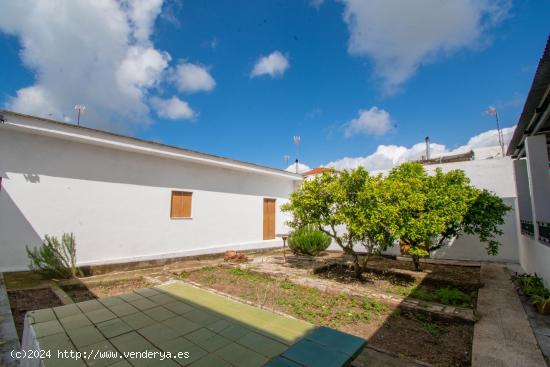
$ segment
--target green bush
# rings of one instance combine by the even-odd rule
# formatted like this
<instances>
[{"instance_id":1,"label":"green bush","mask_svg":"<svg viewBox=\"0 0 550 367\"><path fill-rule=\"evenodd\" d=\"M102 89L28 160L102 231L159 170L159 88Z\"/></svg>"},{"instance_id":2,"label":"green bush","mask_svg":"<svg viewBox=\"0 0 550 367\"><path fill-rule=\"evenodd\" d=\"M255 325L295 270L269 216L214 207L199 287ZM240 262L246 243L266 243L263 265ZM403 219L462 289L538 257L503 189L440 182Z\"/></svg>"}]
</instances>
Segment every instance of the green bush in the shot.
<instances>
[{"instance_id":1,"label":"green bush","mask_svg":"<svg viewBox=\"0 0 550 367\"><path fill-rule=\"evenodd\" d=\"M61 242L55 237L46 235L41 246L30 249L26 246L27 254L30 260L29 268L50 278L68 278L76 276L79 271L76 265L76 244L74 236L71 232L63 234Z\"/></svg>"},{"instance_id":2,"label":"green bush","mask_svg":"<svg viewBox=\"0 0 550 367\"><path fill-rule=\"evenodd\" d=\"M454 288L441 288L436 291L436 295L440 302L447 305L461 306L470 304L470 297L458 289Z\"/></svg>"},{"instance_id":3,"label":"green bush","mask_svg":"<svg viewBox=\"0 0 550 367\"><path fill-rule=\"evenodd\" d=\"M288 242L289 247L294 253L315 256L328 248L331 242L331 238L329 236L312 226L305 226L294 231L289 237Z\"/></svg>"}]
</instances>

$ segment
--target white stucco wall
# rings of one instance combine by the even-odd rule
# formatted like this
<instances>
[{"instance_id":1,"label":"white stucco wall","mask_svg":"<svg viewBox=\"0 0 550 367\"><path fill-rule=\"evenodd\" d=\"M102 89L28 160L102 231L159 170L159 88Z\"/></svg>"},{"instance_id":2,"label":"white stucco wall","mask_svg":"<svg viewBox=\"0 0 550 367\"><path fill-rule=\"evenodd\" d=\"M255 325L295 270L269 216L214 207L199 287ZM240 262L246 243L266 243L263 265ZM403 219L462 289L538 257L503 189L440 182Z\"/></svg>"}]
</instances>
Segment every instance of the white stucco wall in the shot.
<instances>
[{"instance_id":1,"label":"white stucco wall","mask_svg":"<svg viewBox=\"0 0 550 367\"><path fill-rule=\"evenodd\" d=\"M498 238L501 243L498 256L491 256L486 253L486 245L478 240L475 236L466 235L458 238L450 245L433 252L430 257L435 258L471 260L518 262L518 235L517 201L512 160L508 157L431 165L425 166L426 170L432 174L439 167L445 172L456 169L462 169L471 181L472 185L480 189L486 189L501 197L506 204L513 208L506 216L505 223L502 227L504 234ZM400 253L399 247L395 246L387 252L396 255Z\"/></svg>"},{"instance_id":2,"label":"white stucco wall","mask_svg":"<svg viewBox=\"0 0 550 367\"><path fill-rule=\"evenodd\" d=\"M263 198L277 198L276 233L285 231L284 220L279 208L294 189L295 180L279 176L248 172L156 156L33 134L0 127L0 174L3 179L0 194L0 271L26 269L28 262L24 245L38 245L45 234L60 235L65 232L72 232L76 235L78 263L83 265L121 262L157 258L191 255L237 249L269 247L281 244L280 240L263 241ZM171 190L193 191L192 219L170 220Z\"/></svg>"}]
</instances>

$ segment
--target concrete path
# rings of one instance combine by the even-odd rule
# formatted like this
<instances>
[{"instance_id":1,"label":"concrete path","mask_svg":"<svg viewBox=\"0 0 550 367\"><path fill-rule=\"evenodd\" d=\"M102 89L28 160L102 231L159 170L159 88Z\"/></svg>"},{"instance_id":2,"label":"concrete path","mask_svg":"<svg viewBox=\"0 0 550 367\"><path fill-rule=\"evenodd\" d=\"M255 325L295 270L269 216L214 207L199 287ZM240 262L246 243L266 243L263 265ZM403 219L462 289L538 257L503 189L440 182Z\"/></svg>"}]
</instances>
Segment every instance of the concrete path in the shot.
<instances>
[{"instance_id":1,"label":"concrete path","mask_svg":"<svg viewBox=\"0 0 550 367\"><path fill-rule=\"evenodd\" d=\"M494 366L511 367L519 366L528 367L547 367L524 311L520 300L516 292L504 265L494 264L483 264L481 268L481 279L485 286L479 290L477 309L480 320L474 325L474 333L472 357L472 367L490 367Z\"/></svg>"},{"instance_id":2,"label":"concrete path","mask_svg":"<svg viewBox=\"0 0 550 367\"><path fill-rule=\"evenodd\" d=\"M10 307L9 301L4 282L3 274L0 272L0 366L10 367L19 365L19 362L11 357L11 350L20 350L20 345L18 336L15 327Z\"/></svg>"}]
</instances>

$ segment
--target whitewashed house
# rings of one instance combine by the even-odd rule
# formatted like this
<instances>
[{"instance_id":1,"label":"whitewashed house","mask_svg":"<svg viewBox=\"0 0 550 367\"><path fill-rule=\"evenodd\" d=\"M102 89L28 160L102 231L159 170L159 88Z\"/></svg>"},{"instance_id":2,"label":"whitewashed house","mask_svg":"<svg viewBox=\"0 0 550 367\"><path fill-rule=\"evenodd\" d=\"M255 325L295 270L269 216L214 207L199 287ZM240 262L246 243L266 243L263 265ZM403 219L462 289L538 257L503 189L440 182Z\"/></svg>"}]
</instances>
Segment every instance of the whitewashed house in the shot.
<instances>
[{"instance_id":1,"label":"whitewashed house","mask_svg":"<svg viewBox=\"0 0 550 367\"><path fill-rule=\"evenodd\" d=\"M230 249L256 249L282 245L274 234L286 230L280 207L302 179L302 175L83 127L31 116L0 110L0 271L25 270L28 264L25 246L36 246L46 234L59 236L65 232L73 232L77 240L77 256L79 265L116 263L220 252Z\"/></svg>"}]
</instances>

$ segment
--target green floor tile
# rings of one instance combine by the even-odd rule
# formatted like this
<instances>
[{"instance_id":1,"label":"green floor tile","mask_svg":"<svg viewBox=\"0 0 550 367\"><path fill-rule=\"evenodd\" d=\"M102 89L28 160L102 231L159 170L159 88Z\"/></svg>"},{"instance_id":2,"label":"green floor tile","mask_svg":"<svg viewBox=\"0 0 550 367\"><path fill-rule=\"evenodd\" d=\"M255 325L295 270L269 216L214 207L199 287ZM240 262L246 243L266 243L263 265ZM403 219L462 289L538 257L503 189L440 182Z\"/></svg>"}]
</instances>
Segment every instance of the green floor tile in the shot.
<instances>
[{"instance_id":1,"label":"green floor tile","mask_svg":"<svg viewBox=\"0 0 550 367\"><path fill-rule=\"evenodd\" d=\"M117 305L117 304L126 303L123 299L117 296L111 296L109 297L99 298L98 301L107 307Z\"/></svg>"},{"instance_id":2,"label":"green floor tile","mask_svg":"<svg viewBox=\"0 0 550 367\"><path fill-rule=\"evenodd\" d=\"M193 322L181 316L176 317L164 320L162 323L182 335L187 334L201 328L201 325Z\"/></svg>"},{"instance_id":3,"label":"green floor tile","mask_svg":"<svg viewBox=\"0 0 550 367\"><path fill-rule=\"evenodd\" d=\"M96 325L98 329L106 338L110 338L132 331L133 329L119 318L115 318L117 319L113 319L105 321Z\"/></svg>"},{"instance_id":4,"label":"green floor tile","mask_svg":"<svg viewBox=\"0 0 550 367\"><path fill-rule=\"evenodd\" d=\"M161 292L155 289L151 288L147 288L143 289L137 290L134 292L137 293L142 296L147 297L155 296L156 295L161 294Z\"/></svg>"},{"instance_id":5,"label":"green floor tile","mask_svg":"<svg viewBox=\"0 0 550 367\"><path fill-rule=\"evenodd\" d=\"M47 308L49 309L44 309L32 311L28 312L27 315L31 324L38 323L55 320L56 318L55 314L51 308Z\"/></svg>"},{"instance_id":6,"label":"green floor tile","mask_svg":"<svg viewBox=\"0 0 550 367\"><path fill-rule=\"evenodd\" d=\"M362 351L366 344L365 340L361 338L345 333L326 327L319 327L311 333L306 336L307 339L323 345L348 355L353 358L354 358Z\"/></svg>"},{"instance_id":7,"label":"green floor tile","mask_svg":"<svg viewBox=\"0 0 550 367\"><path fill-rule=\"evenodd\" d=\"M103 309L99 309L88 312L85 313L86 317L91 320L94 324L100 323L108 320L116 318L116 315L106 308L101 308Z\"/></svg>"},{"instance_id":8,"label":"green floor tile","mask_svg":"<svg viewBox=\"0 0 550 367\"><path fill-rule=\"evenodd\" d=\"M268 359L259 354L252 351L236 343L232 343L216 351L215 354L230 363L236 366L243 367L259 367L264 365L268 360Z\"/></svg>"},{"instance_id":9,"label":"green floor tile","mask_svg":"<svg viewBox=\"0 0 550 367\"><path fill-rule=\"evenodd\" d=\"M203 311L198 309L194 309L184 314L183 316L188 319L192 321L205 326L210 325L219 321L221 318L216 316L209 312Z\"/></svg>"},{"instance_id":10,"label":"green floor tile","mask_svg":"<svg viewBox=\"0 0 550 367\"><path fill-rule=\"evenodd\" d=\"M109 367L132 367L132 366L129 362L125 360L120 360L122 361L117 362L114 364Z\"/></svg>"},{"instance_id":11,"label":"green floor tile","mask_svg":"<svg viewBox=\"0 0 550 367\"><path fill-rule=\"evenodd\" d=\"M45 336L61 333L65 332L64 331L60 323L56 320L51 320L53 321L48 321L34 324L33 327L36 337L39 338Z\"/></svg>"},{"instance_id":12,"label":"green floor tile","mask_svg":"<svg viewBox=\"0 0 550 367\"><path fill-rule=\"evenodd\" d=\"M236 342L268 358L272 358L279 355L288 349L288 346L284 344L264 336L257 333L252 332L247 334L243 337L237 340Z\"/></svg>"},{"instance_id":13,"label":"green floor tile","mask_svg":"<svg viewBox=\"0 0 550 367\"><path fill-rule=\"evenodd\" d=\"M170 296L171 295L160 293L162 294L159 294L149 297L149 301L150 300L158 304L159 305L163 305L169 303L171 303L177 301L174 297Z\"/></svg>"},{"instance_id":14,"label":"green floor tile","mask_svg":"<svg viewBox=\"0 0 550 367\"><path fill-rule=\"evenodd\" d=\"M133 314L140 311L139 310L131 305L132 304L117 304L119 305L109 306L109 310L115 314L119 317L120 317L132 314Z\"/></svg>"},{"instance_id":15,"label":"green floor tile","mask_svg":"<svg viewBox=\"0 0 550 367\"><path fill-rule=\"evenodd\" d=\"M232 343L232 341L220 335L216 334L210 338L199 343L197 343L198 346L207 351L211 353L231 343Z\"/></svg>"},{"instance_id":16,"label":"green floor tile","mask_svg":"<svg viewBox=\"0 0 550 367\"><path fill-rule=\"evenodd\" d=\"M145 298L145 297L133 292L129 292L131 293L122 294L118 296L127 302L132 303L130 302L141 300Z\"/></svg>"},{"instance_id":17,"label":"green floor tile","mask_svg":"<svg viewBox=\"0 0 550 367\"><path fill-rule=\"evenodd\" d=\"M109 366L119 361L121 358L110 358L108 357L121 356L112 344L105 340L105 341L97 343L92 344L78 349L83 355L83 359L89 367L102 367Z\"/></svg>"},{"instance_id":18,"label":"green floor tile","mask_svg":"<svg viewBox=\"0 0 550 367\"><path fill-rule=\"evenodd\" d=\"M76 304L80 309L83 312L89 312L100 309L104 308L104 305L97 300L90 300L82 302Z\"/></svg>"},{"instance_id":19,"label":"green floor tile","mask_svg":"<svg viewBox=\"0 0 550 367\"><path fill-rule=\"evenodd\" d=\"M269 362L268 364L264 365L264 367L304 367L300 365L285 358L281 357L277 357Z\"/></svg>"},{"instance_id":20,"label":"green floor tile","mask_svg":"<svg viewBox=\"0 0 550 367\"><path fill-rule=\"evenodd\" d=\"M161 321L177 316L176 314L169 310L161 306L158 306L153 308L142 311L142 312L156 321Z\"/></svg>"},{"instance_id":21,"label":"green floor tile","mask_svg":"<svg viewBox=\"0 0 550 367\"><path fill-rule=\"evenodd\" d=\"M153 324L157 322L141 312L121 317L121 320L128 324L132 329L136 330Z\"/></svg>"},{"instance_id":22,"label":"green floor tile","mask_svg":"<svg viewBox=\"0 0 550 367\"><path fill-rule=\"evenodd\" d=\"M177 302L168 303L164 305L163 306L168 309L177 314L181 315L186 313L194 309L193 307L185 303L180 301L175 301Z\"/></svg>"},{"instance_id":23,"label":"green floor tile","mask_svg":"<svg viewBox=\"0 0 550 367\"><path fill-rule=\"evenodd\" d=\"M178 338L179 334L164 325L159 323L154 324L138 330L140 334L152 343L157 346L163 341Z\"/></svg>"},{"instance_id":24,"label":"green floor tile","mask_svg":"<svg viewBox=\"0 0 550 367\"><path fill-rule=\"evenodd\" d=\"M105 340L102 334L93 326L86 326L88 327L83 327L66 331L74 345L78 348L92 344L100 342Z\"/></svg>"},{"instance_id":25,"label":"green floor tile","mask_svg":"<svg viewBox=\"0 0 550 367\"><path fill-rule=\"evenodd\" d=\"M66 331L67 330L86 326L90 326L92 324L90 320L83 314L78 314L74 315L59 319L60 322Z\"/></svg>"},{"instance_id":26,"label":"green floor tile","mask_svg":"<svg viewBox=\"0 0 550 367\"><path fill-rule=\"evenodd\" d=\"M233 367L233 366L219 357L215 355L210 354L191 364L191 367Z\"/></svg>"},{"instance_id":27,"label":"green floor tile","mask_svg":"<svg viewBox=\"0 0 550 367\"><path fill-rule=\"evenodd\" d=\"M140 310L143 310L152 308L157 306L157 304L153 302L148 299L144 299L140 300L131 302L131 305L135 307Z\"/></svg>"},{"instance_id":28,"label":"green floor tile","mask_svg":"<svg viewBox=\"0 0 550 367\"><path fill-rule=\"evenodd\" d=\"M224 329L234 324L225 319L221 319L207 326L207 328L217 333L221 332Z\"/></svg>"},{"instance_id":29,"label":"green floor tile","mask_svg":"<svg viewBox=\"0 0 550 367\"><path fill-rule=\"evenodd\" d=\"M137 352L141 352L145 351L152 352L159 351L153 344L148 341L136 332L132 332L109 339L110 341L120 352L124 353ZM154 365L155 360L151 359L143 358L140 356L134 356L136 357L126 359L135 367L142 366Z\"/></svg>"},{"instance_id":30,"label":"green floor tile","mask_svg":"<svg viewBox=\"0 0 550 367\"><path fill-rule=\"evenodd\" d=\"M53 310L56 315L58 319L63 318L81 313L81 310L75 305L77 304L69 304L67 305L61 306L53 308Z\"/></svg>"},{"instance_id":31,"label":"green floor tile","mask_svg":"<svg viewBox=\"0 0 550 367\"><path fill-rule=\"evenodd\" d=\"M221 335L229 339L234 341L239 339L243 337L247 334L249 333L249 329L246 328L242 326L233 324L234 325L229 326L218 333Z\"/></svg>"},{"instance_id":32,"label":"green floor tile","mask_svg":"<svg viewBox=\"0 0 550 367\"><path fill-rule=\"evenodd\" d=\"M301 341L291 346L288 350L283 353L283 357L306 367L338 367L345 366L351 360L350 356L344 354L328 348L325 346L318 344L306 339L302 339Z\"/></svg>"},{"instance_id":33,"label":"green floor tile","mask_svg":"<svg viewBox=\"0 0 550 367\"><path fill-rule=\"evenodd\" d=\"M198 345L202 347L201 343L217 334L205 328L201 328L197 330L192 332L185 335L186 339L187 339Z\"/></svg>"},{"instance_id":34,"label":"green floor tile","mask_svg":"<svg viewBox=\"0 0 550 367\"><path fill-rule=\"evenodd\" d=\"M69 350L75 348L68 336L64 333L60 333L56 334L47 336L37 339L38 343L40 349L45 350L49 350L53 353L57 353L57 351Z\"/></svg>"}]
</instances>

